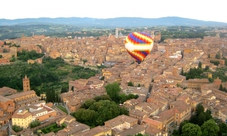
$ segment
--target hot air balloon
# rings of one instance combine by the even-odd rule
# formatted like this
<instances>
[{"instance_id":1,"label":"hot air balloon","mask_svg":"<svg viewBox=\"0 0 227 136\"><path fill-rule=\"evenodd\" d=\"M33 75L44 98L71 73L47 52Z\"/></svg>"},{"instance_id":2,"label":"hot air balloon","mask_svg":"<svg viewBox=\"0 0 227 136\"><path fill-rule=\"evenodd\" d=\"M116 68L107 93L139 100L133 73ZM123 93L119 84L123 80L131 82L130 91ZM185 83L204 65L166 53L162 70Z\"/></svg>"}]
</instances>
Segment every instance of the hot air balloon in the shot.
<instances>
[{"instance_id":1,"label":"hot air balloon","mask_svg":"<svg viewBox=\"0 0 227 136\"><path fill-rule=\"evenodd\" d=\"M125 40L125 47L127 51L137 62L139 65L142 62L151 51L153 47L153 38L148 34L144 32L133 32L128 35Z\"/></svg>"}]
</instances>

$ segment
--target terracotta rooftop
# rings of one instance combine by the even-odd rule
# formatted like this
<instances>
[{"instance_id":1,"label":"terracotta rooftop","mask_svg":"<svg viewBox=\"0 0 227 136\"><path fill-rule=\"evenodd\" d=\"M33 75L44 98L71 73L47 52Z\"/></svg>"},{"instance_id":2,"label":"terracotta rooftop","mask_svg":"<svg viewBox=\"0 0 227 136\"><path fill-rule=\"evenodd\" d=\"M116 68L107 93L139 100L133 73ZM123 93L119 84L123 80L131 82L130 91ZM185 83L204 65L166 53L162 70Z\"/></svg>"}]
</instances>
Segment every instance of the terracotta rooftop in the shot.
<instances>
[{"instance_id":1,"label":"terracotta rooftop","mask_svg":"<svg viewBox=\"0 0 227 136\"><path fill-rule=\"evenodd\" d=\"M20 92L19 93L8 96L5 97L12 99L13 99L24 96L32 94L35 94L36 95L35 91L31 90L32 91Z\"/></svg>"},{"instance_id":2,"label":"terracotta rooftop","mask_svg":"<svg viewBox=\"0 0 227 136\"><path fill-rule=\"evenodd\" d=\"M135 118L124 115L121 115L117 117L112 119L105 122L105 125L108 124L112 127L114 127L122 124L126 122L128 123L132 123L136 121L138 121L138 119L135 119Z\"/></svg>"},{"instance_id":3,"label":"terracotta rooftop","mask_svg":"<svg viewBox=\"0 0 227 136\"><path fill-rule=\"evenodd\" d=\"M8 98L0 95L0 102L3 102L4 103L11 100L11 99Z\"/></svg>"}]
</instances>

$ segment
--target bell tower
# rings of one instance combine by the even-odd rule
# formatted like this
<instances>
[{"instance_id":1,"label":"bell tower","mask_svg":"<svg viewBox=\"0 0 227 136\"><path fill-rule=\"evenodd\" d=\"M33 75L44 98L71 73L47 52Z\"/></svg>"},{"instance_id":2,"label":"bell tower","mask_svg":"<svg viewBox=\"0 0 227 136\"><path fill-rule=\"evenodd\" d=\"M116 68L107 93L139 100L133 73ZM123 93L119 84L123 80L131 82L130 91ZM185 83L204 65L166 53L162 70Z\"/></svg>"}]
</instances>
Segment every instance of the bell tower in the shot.
<instances>
[{"instance_id":1,"label":"bell tower","mask_svg":"<svg viewBox=\"0 0 227 136\"><path fill-rule=\"evenodd\" d=\"M25 77L23 79L23 90L24 92L29 91L30 91L30 82L29 78L25 75Z\"/></svg>"}]
</instances>

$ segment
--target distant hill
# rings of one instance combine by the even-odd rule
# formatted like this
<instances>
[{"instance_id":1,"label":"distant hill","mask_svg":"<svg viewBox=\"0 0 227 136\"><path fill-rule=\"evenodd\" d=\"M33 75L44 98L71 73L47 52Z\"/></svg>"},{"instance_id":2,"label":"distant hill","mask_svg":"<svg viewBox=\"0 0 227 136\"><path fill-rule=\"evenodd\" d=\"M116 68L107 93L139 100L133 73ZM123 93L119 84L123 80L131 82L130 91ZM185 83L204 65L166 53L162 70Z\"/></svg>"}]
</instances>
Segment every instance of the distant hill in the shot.
<instances>
[{"instance_id":1,"label":"distant hill","mask_svg":"<svg viewBox=\"0 0 227 136\"><path fill-rule=\"evenodd\" d=\"M227 23L210 21L204 21L192 19L177 17L172 17L152 18L146 18L130 17L126 17L112 18L106 19L88 18L84 18L72 17L70 18L36 18L20 19L10 20L4 19L0 19L0 26L19 25L41 24L52 24L71 25L75 25L79 27L94 27L92 26L99 27L132 27L151 26L227 26Z\"/></svg>"}]
</instances>

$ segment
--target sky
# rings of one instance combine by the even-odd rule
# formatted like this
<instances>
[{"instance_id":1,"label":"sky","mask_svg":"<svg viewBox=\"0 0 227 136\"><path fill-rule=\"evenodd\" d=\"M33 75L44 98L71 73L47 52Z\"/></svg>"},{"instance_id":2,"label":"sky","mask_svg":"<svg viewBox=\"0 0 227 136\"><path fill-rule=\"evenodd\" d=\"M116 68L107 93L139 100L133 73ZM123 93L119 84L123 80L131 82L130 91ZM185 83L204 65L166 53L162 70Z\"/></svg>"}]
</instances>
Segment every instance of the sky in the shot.
<instances>
[{"instance_id":1,"label":"sky","mask_svg":"<svg viewBox=\"0 0 227 136\"><path fill-rule=\"evenodd\" d=\"M154 18L167 17L171 16L188 18L201 20L208 21L214 21L223 22L227 23L227 7L224 0L175 0L1 0L0 5L0 19L8 19L31 18L48 17L52 18L63 17L82 17L103 18L126 17L131 17Z\"/></svg>"}]
</instances>

